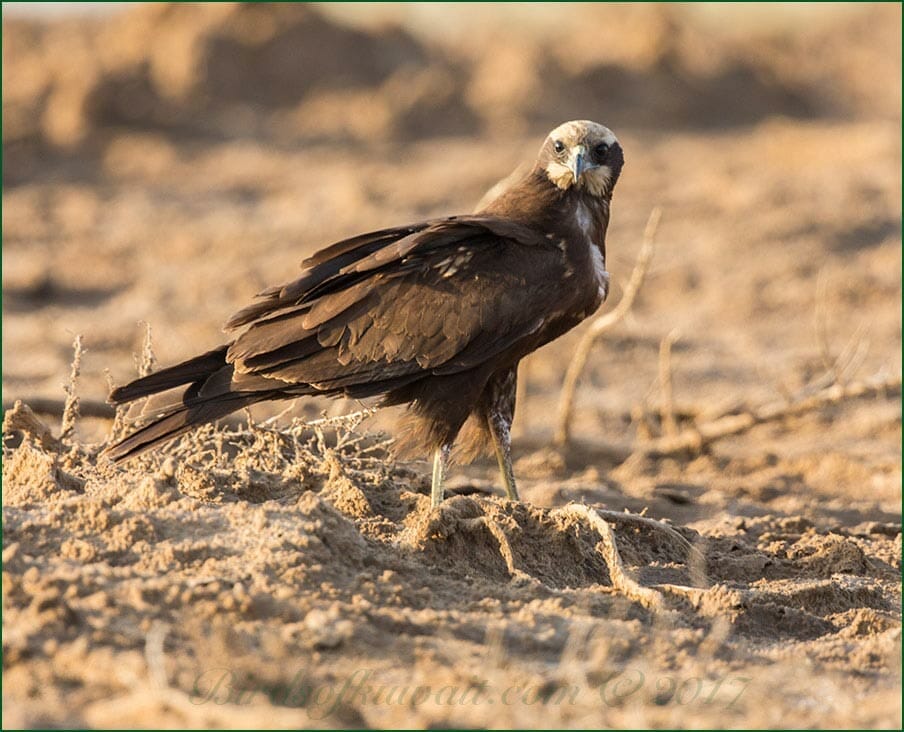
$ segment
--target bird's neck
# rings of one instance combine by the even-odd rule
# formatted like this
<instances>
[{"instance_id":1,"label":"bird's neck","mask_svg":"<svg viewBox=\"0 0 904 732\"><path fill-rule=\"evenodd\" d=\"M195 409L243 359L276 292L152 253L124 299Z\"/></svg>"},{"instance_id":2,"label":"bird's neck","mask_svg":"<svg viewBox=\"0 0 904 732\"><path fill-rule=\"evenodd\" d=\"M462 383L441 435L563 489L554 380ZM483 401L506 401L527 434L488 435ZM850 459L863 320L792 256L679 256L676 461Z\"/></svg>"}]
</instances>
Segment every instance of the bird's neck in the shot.
<instances>
[{"instance_id":1,"label":"bird's neck","mask_svg":"<svg viewBox=\"0 0 904 732\"><path fill-rule=\"evenodd\" d=\"M509 188L487 206L484 212L519 220L528 225L541 229L561 229L563 225L574 223L596 244L601 247L605 246L606 229L609 223L609 196L595 196L582 189L573 187L563 190L554 184L541 168L535 168Z\"/></svg>"},{"instance_id":2,"label":"bird's neck","mask_svg":"<svg viewBox=\"0 0 904 732\"><path fill-rule=\"evenodd\" d=\"M576 237L597 246L604 256L606 231L608 227L610 196L594 196L583 189L573 187L563 190L550 181L542 169L536 168L508 189L486 207L485 212L517 220L533 228L554 233L570 239Z\"/></svg>"},{"instance_id":3,"label":"bird's neck","mask_svg":"<svg viewBox=\"0 0 904 732\"><path fill-rule=\"evenodd\" d=\"M580 188L560 189L549 180L544 171L536 169L513 185L487 206L483 212L513 220L543 235L543 240L562 250L570 271L586 279L582 282L576 279L574 296L583 312L593 312L607 297L609 285L609 275L606 268L606 235L609 218L610 195L595 196Z\"/></svg>"}]
</instances>

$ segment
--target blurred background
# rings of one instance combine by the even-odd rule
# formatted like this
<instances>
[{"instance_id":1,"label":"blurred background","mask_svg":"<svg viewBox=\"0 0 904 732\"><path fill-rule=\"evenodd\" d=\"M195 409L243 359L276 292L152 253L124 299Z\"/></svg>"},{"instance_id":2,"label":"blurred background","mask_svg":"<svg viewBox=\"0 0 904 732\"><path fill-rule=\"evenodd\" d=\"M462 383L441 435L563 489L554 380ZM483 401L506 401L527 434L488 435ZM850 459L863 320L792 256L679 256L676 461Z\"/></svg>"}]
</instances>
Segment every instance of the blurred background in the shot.
<instances>
[{"instance_id":1,"label":"blurred background","mask_svg":"<svg viewBox=\"0 0 904 732\"><path fill-rule=\"evenodd\" d=\"M3 3L3 401L24 400L57 432L76 334L82 335L80 443L71 448L4 445L4 724L8 727L409 727L900 728L901 388L800 413L780 407L827 384L901 377L901 4L251 4ZM515 468L525 507L487 499L500 490L492 460L451 470L449 513L427 511L428 466L378 462L386 480L319 459L274 468L257 440L217 470L164 450L115 469L83 443L104 441L111 429L108 387L135 377L148 323L160 366L221 344L220 325L266 285L293 280L304 257L342 237L434 216L471 212L488 190L534 156L550 128L577 117L611 126L625 149L626 165L615 192L608 241L611 309L625 291L652 208L663 210L652 265L630 313L595 348L579 385L570 449L549 449L563 376L585 324L524 360L516 421ZM201 672L216 665L237 670L253 686L279 691L303 678L337 683L373 668L377 684L473 686L483 673L497 686L536 689L529 705L347 704L319 717L258 695L253 704L197 705L188 697ZM699 564L647 533L618 529L628 573L644 585L672 582L699 587L664 614L648 612L605 585L595 534L545 512L571 501L664 518L695 533L708 558ZM778 418L689 454L631 455L638 441L763 406L779 404ZM460 528L456 517L492 509L509 537L518 574L511 578L496 533ZM643 693L602 705L595 688L627 667L647 676ZM677 679L732 693L730 704L669 702ZM356 410L356 404L299 400L294 416ZM545 703L557 687L585 684L580 703ZM386 411L364 425L391 428L398 412ZM256 418L284 409L278 404L255 407Z\"/></svg>"},{"instance_id":2,"label":"blurred background","mask_svg":"<svg viewBox=\"0 0 904 732\"><path fill-rule=\"evenodd\" d=\"M300 259L339 237L420 218L471 211L488 188L534 155L547 130L570 118L591 118L612 127L625 144L627 165L615 199L609 246L615 300L634 262L644 221L655 204L665 209L659 249L650 278L620 341L593 367L582 401L595 408L583 429L605 431L605 413L628 410L648 397L655 377L655 345L675 327L685 334L675 349L685 351L676 393L691 400L767 396L777 382L802 383L822 366L812 319L819 289L837 349L860 327L872 328L867 368L900 361L900 210L901 8L895 4L345 4L261 4L5 3L3 7L3 218L4 398L59 396L76 332L85 335L83 398L103 400L108 368L117 383L131 378L145 320L153 327L156 353L165 364L220 343L219 325L263 286L295 277ZM559 343L530 367L528 392L541 406L523 408L519 428L545 432L543 399L553 399L574 338Z\"/></svg>"}]
</instances>

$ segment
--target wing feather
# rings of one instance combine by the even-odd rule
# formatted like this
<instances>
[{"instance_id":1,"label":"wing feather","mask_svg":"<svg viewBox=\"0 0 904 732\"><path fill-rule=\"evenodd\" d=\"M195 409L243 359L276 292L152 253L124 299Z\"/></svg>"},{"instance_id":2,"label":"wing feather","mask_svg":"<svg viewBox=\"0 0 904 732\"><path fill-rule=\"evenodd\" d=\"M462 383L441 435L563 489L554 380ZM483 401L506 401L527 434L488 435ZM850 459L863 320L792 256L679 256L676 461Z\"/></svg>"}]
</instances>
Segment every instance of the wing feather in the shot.
<instances>
[{"instance_id":1,"label":"wing feather","mask_svg":"<svg viewBox=\"0 0 904 732\"><path fill-rule=\"evenodd\" d=\"M267 288L258 294L257 301L233 315L224 326L225 330L230 331L252 323L274 312L297 303L340 272L345 267L394 241L428 227L432 222L426 221L411 226L386 229L367 233L338 242L317 252L302 263L303 272L300 278L290 283Z\"/></svg>"},{"instance_id":2,"label":"wing feather","mask_svg":"<svg viewBox=\"0 0 904 732\"><path fill-rule=\"evenodd\" d=\"M550 299L554 300L566 271L562 252L532 230L517 223L488 216L471 216L446 219L376 232L339 243L306 260L304 276L293 283L265 291L255 316L248 307L230 320L230 326L248 325L229 348L228 359L245 378L256 375L290 384L311 385L320 391L373 392L380 384L403 383L429 373L452 373L473 368L536 332Z\"/></svg>"}]
</instances>

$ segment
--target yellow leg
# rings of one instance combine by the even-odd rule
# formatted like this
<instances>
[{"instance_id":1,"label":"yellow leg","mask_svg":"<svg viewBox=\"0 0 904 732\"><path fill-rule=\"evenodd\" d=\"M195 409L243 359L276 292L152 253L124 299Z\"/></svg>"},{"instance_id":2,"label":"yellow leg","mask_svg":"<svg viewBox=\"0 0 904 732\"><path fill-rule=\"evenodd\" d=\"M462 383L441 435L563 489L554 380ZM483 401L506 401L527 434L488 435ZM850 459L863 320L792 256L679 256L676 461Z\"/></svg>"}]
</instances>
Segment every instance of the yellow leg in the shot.
<instances>
[{"instance_id":1,"label":"yellow leg","mask_svg":"<svg viewBox=\"0 0 904 732\"><path fill-rule=\"evenodd\" d=\"M520 501L517 490L512 461L511 453L510 420L499 414L491 414L488 418L489 430L493 440L494 448L507 497L514 501Z\"/></svg>"},{"instance_id":2,"label":"yellow leg","mask_svg":"<svg viewBox=\"0 0 904 732\"><path fill-rule=\"evenodd\" d=\"M434 456L433 470L431 492L431 506L434 508L438 507L443 501L444 493L443 485L448 464L449 455L451 450L451 445L444 445L436 450Z\"/></svg>"}]
</instances>

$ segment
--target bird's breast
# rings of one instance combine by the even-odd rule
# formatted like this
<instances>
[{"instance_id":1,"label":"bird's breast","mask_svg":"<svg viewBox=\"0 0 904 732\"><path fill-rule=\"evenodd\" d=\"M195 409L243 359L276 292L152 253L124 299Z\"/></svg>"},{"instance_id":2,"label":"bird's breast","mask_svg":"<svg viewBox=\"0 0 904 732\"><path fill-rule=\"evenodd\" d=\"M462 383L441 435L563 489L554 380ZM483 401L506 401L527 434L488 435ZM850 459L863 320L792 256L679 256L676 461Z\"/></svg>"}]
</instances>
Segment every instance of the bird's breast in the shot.
<instances>
[{"instance_id":1,"label":"bird's breast","mask_svg":"<svg viewBox=\"0 0 904 732\"><path fill-rule=\"evenodd\" d=\"M568 285L578 309L592 313L604 302L608 294L610 277L606 267L604 243L605 229L601 224L599 215L584 203L580 202L574 209L570 235L562 239L562 250L565 258L569 281Z\"/></svg>"},{"instance_id":2,"label":"bird's breast","mask_svg":"<svg viewBox=\"0 0 904 732\"><path fill-rule=\"evenodd\" d=\"M600 305L606 300L609 289L610 276L606 268L605 258L600 248L594 244L590 244L590 254L593 279L596 288L598 301L596 307Z\"/></svg>"},{"instance_id":3,"label":"bird's breast","mask_svg":"<svg viewBox=\"0 0 904 732\"><path fill-rule=\"evenodd\" d=\"M605 268L604 257L600 248L582 238L558 239L566 262L565 276L561 284L561 298L549 312L535 335L536 341L534 349L559 337L579 324L594 313L606 299L609 286L609 275Z\"/></svg>"}]
</instances>

